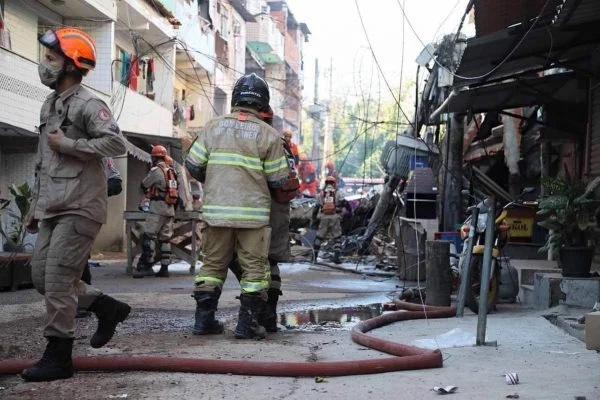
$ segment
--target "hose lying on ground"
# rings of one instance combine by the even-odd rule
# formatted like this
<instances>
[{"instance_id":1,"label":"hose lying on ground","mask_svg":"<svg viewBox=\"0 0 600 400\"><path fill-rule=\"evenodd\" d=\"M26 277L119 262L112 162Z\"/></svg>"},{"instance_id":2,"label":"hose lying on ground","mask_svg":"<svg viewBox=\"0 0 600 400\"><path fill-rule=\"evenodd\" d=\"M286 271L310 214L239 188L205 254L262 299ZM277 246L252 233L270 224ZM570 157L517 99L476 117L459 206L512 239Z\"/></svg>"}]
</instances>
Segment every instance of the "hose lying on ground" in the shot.
<instances>
[{"instance_id":1,"label":"hose lying on ground","mask_svg":"<svg viewBox=\"0 0 600 400\"><path fill-rule=\"evenodd\" d=\"M429 318L443 318L455 316L455 309L450 307L433 307L401 302L396 302L396 309L406 310L391 312L359 323L351 330L352 340L356 343L395 356L388 358L361 360L325 362L276 362L262 361L178 358L145 356L100 356L80 357L74 358L74 368L79 371L138 371L177 372L292 377L338 376L372 374L396 371L435 368L443 367L442 353L438 350L431 351L397 343L367 335L368 331L399 321ZM0 361L0 374L17 374L33 364L36 360L10 359Z\"/></svg>"}]
</instances>

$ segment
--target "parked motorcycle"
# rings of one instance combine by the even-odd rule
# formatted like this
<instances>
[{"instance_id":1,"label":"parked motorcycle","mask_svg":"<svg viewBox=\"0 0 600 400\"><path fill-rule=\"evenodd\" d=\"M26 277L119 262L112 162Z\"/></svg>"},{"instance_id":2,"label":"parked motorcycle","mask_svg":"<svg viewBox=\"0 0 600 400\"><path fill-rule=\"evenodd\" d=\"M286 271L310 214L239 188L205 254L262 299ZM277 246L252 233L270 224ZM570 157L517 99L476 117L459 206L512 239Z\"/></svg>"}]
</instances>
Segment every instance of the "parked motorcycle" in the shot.
<instances>
[{"instance_id":1,"label":"parked motorcycle","mask_svg":"<svg viewBox=\"0 0 600 400\"><path fill-rule=\"evenodd\" d=\"M465 289L465 305L472 311L477 314L479 309L481 282L485 244L485 232L488 219L491 199L487 198L468 208L470 215L464 222L460 230L461 238L463 242L463 251L459 258L458 269L459 279L467 270L469 275ZM492 259L487 302L487 310L493 310L498 300L502 265L500 261L501 251L509 241L510 233L510 227L506 222L509 209L517 207L528 207L532 206L524 203L522 198L525 194L533 192L536 188L526 188L516 201L505 204L498 216L494 215L495 220L494 239L492 253ZM469 241L473 243L470 258L467 253L471 247ZM471 196L468 191L463 191L463 195ZM468 261L471 268L463 268ZM511 271L507 271L506 276L512 276ZM459 298L463 295L459 292ZM473 222L476 217L476 223Z\"/></svg>"}]
</instances>

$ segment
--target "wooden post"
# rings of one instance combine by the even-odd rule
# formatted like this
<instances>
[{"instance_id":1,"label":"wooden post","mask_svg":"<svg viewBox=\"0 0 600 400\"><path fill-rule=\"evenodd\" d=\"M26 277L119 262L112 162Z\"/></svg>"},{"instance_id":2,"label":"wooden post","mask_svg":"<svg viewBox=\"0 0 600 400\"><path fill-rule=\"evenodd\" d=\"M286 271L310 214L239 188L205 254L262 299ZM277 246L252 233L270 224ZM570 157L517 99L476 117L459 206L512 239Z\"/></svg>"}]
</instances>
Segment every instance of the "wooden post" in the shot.
<instances>
[{"instance_id":1,"label":"wooden post","mask_svg":"<svg viewBox=\"0 0 600 400\"><path fill-rule=\"evenodd\" d=\"M131 222L127 221L126 224L127 249L127 259L126 274L131 275L133 272L133 260L135 256L133 248L134 244L132 240L132 231Z\"/></svg>"},{"instance_id":2,"label":"wooden post","mask_svg":"<svg viewBox=\"0 0 600 400\"><path fill-rule=\"evenodd\" d=\"M464 121L464 116L456 114L451 114L449 121L449 128L447 134L444 161L447 167L443 169L443 196L439 196L439 201L441 201L442 217L442 229L445 231L455 231L457 227L462 221L462 200L461 196L463 168L462 167L463 159Z\"/></svg>"},{"instance_id":3,"label":"wooden post","mask_svg":"<svg viewBox=\"0 0 600 400\"><path fill-rule=\"evenodd\" d=\"M449 258L450 260L450 242L444 241L426 241L426 274L427 278L426 291L426 297L425 301L426 305L439 306L449 306L451 301L451 295L452 285Z\"/></svg>"}]
</instances>

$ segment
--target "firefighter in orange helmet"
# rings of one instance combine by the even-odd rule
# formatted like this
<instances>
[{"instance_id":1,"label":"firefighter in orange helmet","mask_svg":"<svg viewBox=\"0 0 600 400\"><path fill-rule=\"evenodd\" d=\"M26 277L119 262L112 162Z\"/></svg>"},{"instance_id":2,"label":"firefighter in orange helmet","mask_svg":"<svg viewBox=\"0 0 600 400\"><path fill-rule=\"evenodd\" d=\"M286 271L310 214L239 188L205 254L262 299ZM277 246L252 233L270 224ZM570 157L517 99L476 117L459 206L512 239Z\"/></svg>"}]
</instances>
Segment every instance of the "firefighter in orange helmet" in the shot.
<instances>
[{"instance_id":1,"label":"firefighter in orange helmet","mask_svg":"<svg viewBox=\"0 0 600 400\"><path fill-rule=\"evenodd\" d=\"M318 203L313 212L314 226L318 221L318 228L316 237L313 247L314 252L313 261L317 260L318 255L321 245L325 241L336 241L342 236L341 219L341 214L344 210L345 204L344 198L341 192L337 190L337 182L335 177L329 176L325 179L325 185L322 191L318 197ZM339 263L339 249L334 249L334 262Z\"/></svg>"},{"instance_id":2,"label":"firefighter in orange helmet","mask_svg":"<svg viewBox=\"0 0 600 400\"><path fill-rule=\"evenodd\" d=\"M293 133L289 130L285 130L283 133L283 137L284 139L287 143L291 151L295 164L298 165L299 161L300 162L298 145L292 141Z\"/></svg>"},{"instance_id":3,"label":"firefighter in orange helmet","mask_svg":"<svg viewBox=\"0 0 600 400\"><path fill-rule=\"evenodd\" d=\"M81 277L96 236L107 217L107 183L102 158L120 156L126 152L125 142L108 106L80 84L82 79L96 65L96 52L93 38L79 29L67 27L48 31L38 39L44 51L38 70L41 83L54 90L42 105L40 116L39 138L33 199L26 221L27 231L38 234L32 258L32 280L37 290L44 295L47 315L44 335L48 342L43 357L31 367L22 372L22 377L28 381L47 381L70 378L73 374L72 353L76 310L78 305L94 313L98 319L98 329L89 342L96 348L104 346L113 336L117 324L126 319L131 307L82 282Z\"/></svg>"},{"instance_id":4,"label":"firefighter in orange helmet","mask_svg":"<svg viewBox=\"0 0 600 400\"><path fill-rule=\"evenodd\" d=\"M151 152L152 166L148 174L142 182L142 188L149 203L148 211L144 226L144 232L142 240L142 252L133 275L134 278L142 278L146 276L169 277L168 269L171 259L171 246L170 241L173 235L173 226L175 211L175 205L179 201L178 192L177 177L172 166L172 161L165 147L160 145L154 145ZM155 274L152 269L154 262L154 249L157 245L157 240L160 245L161 261L161 267L159 272Z\"/></svg>"}]
</instances>

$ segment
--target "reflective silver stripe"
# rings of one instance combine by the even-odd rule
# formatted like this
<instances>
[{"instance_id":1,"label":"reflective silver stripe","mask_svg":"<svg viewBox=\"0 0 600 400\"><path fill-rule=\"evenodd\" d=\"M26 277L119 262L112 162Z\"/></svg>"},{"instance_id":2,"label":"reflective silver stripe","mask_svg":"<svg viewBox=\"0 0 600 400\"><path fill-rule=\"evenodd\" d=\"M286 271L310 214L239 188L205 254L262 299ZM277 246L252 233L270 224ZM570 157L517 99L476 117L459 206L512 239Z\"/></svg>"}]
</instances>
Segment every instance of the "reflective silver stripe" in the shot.
<instances>
[{"instance_id":1,"label":"reflective silver stripe","mask_svg":"<svg viewBox=\"0 0 600 400\"><path fill-rule=\"evenodd\" d=\"M207 205L203 205L203 213L205 217L210 218L229 220L256 221L269 221L270 209L265 208L242 207Z\"/></svg>"},{"instance_id":2,"label":"reflective silver stripe","mask_svg":"<svg viewBox=\"0 0 600 400\"><path fill-rule=\"evenodd\" d=\"M188 156L193 163L203 165L201 164L205 164L208 160L208 152L200 143L196 142L192 147L189 152Z\"/></svg>"},{"instance_id":3,"label":"reflective silver stripe","mask_svg":"<svg viewBox=\"0 0 600 400\"><path fill-rule=\"evenodd\" d=\"M219 287L223 287L224 282L222 279L208 276L196 275L195 279L194 280L196 284L201 283L205 283L210 285L214 285Z\"/></svg>"},{"instance_id":4,"label":"reflective silver stripe","mask_svg":"<svg viewBox=\"0 0 600 400\"><path fill-rule=\"evenodd\" d=\"M247 281L242 279L241 284L240 282L241 288L243 293L254 293L263 291L268 289L271 283L267 280L255 281Z\"/></svg>"},{"instance_id":5,"label":"reflective silver stripe","mask_svg":"<svg viewBox=\"0 0 600 400\"><path fill-rule=\"evenodd\" d=\"M264 162L264 172L267 174L273 174L279 172L283 170L287 170L289 167L286 157L282 157L278 159L273 161L268 161Z\"/></svg>"},{"instance_id":6,"label":"reflective silver stripe","mask_svg":"<svg viewBox=\"0 0 600 400\"><path fill-rule=\"evenodd\" d=\"M260 159L256 157L249 157L234 153L215 152L210 154L208 164L217 165L226 165L237 166L245 168L259 171L263 171L262 163Z\"/></svg>"}]
</instances>

